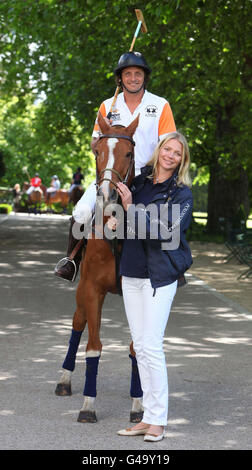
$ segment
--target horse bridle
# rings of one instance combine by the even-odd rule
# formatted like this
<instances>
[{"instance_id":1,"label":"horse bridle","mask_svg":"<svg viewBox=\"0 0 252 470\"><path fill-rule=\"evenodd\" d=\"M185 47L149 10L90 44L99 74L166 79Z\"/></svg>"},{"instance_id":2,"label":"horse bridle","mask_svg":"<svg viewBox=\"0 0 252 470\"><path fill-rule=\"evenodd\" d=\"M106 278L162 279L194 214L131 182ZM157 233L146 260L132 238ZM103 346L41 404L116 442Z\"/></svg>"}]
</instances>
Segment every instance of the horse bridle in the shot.
<instances>
[{"instance_id":1,"label":"horse bridle","mask_svg":"<svg viewBox=\"0 0 252 470\"><path fill-rule=\"evenodd\" d=\"M120 173L116 170L112 168L106 168L102 170L101 171L99 175L98 176L97 166L97 162L96 165L96 187L98 191L98 189L102 181L108 181L111 183L116 187L116 183L110 178L101 178L101 175L106 171L110 171L116 175L120 182L127 184L130 175L134 164L134 152L131 153L131 154L129 167L126 174L124 178L121 177ZM133 139L129 136L117 134L102 134L99 136L99 140L103 138L109 138L124 139L130 141L133 146L135 146L135 143Z\"/></svg>"}]
</instances>

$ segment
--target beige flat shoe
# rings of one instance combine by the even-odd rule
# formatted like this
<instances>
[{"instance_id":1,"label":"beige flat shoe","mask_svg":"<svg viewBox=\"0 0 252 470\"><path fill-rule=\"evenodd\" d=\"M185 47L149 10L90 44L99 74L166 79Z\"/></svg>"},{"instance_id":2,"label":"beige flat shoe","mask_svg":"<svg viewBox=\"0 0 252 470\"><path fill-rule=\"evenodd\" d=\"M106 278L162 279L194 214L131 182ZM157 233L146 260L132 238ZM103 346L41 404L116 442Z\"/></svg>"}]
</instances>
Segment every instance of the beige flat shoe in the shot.
<instances>
[{"instance_id":1,"label":"beige flat shoe","mask_svg":"<svg viewBox=\"0 0 252 470\"><path fill-rule=\"evenodd\" d=\"M123 436L131 436L144 435L147 431L149 428L150 427L145 427L145 428L134 430L131 428L123 429L118 431L117 434Z\"/></svg>"},{"instance_id":2,"label":"beige flat shoe","mask_svg":"<svg viewBox=\"0 0 252 470\"><path fill-rule=\"evenodd\" d=\"M165 431L164 429L163 433L158 435L154 434L149 434L146 432L144 437L144 441L150 441L154 442L159 441L163 439L165 435Z\"/></svg>"}]
</instances>

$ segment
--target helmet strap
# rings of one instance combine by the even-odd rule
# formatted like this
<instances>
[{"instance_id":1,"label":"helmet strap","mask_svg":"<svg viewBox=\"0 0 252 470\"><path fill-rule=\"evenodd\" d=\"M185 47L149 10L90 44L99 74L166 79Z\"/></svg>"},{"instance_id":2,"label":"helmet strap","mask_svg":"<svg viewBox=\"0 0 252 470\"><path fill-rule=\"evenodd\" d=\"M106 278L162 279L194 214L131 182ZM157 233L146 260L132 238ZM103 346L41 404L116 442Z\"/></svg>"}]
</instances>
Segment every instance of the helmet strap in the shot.
<instances>
[{"instance_id":1,"label":"helmet strap","mask_svg":"<svg viewBox=\"0 0 252 470\"><path fill-rule=\"evenodd\" d=\"M135 94L139 93L144 87L145 89L145 79L144 81L140 88L138 90L132 91L127 88L123 82L121 78L120 82L120 86L128 92L128 93Z\"/></svg>"}]
</instances>

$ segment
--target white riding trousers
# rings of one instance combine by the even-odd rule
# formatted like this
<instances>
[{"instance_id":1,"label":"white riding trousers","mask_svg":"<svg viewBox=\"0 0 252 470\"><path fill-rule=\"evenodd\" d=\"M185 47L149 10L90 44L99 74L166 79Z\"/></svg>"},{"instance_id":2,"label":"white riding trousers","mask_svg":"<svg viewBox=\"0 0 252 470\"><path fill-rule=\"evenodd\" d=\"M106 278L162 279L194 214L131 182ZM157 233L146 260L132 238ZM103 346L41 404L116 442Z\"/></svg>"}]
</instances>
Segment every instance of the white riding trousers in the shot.
<instances>
[{"instance_id":1,"label":"white riding trousers","mask_svg":"<svg viewBox=\"0 0 252 470\"><path fill-rule=\"evenodd\" d=\"M177 281L169 285L157 288L154 296L154 292L149 279L133 278L122 276L122 286L125 309L130 329L137 360L143 394L143 403L144 411L143 422L157 425L166 426L168 417L168 381L165 357L163 349L163 338L171 307L177 288Z\"/></svg>"},{"instance_id":2,"label":"white riding trousers","mask_svg":"<svg viewBox=\"0 0 252 470\"><path fill-rule=\"evenodd\" d=\"M47 187L47 193L54 193L52 192L56 193L58 189L53 187L49 187L48 189Z\"/></svg>"},{"instance_id":3,"label":"white riding trousers","mask_svg":"<svg viewBox=\"0 0 252 470\"><path fill-rule=\"evenodd\" d=\"M37 187L31 186L30 186L26 192L26 194L30 195Z\"/></svg>"},{"instance_id":4,"label":"white riding trousers","mask_svg":"<svg viewBox=\"0 0 252 470\"><path fill-rule=\"evenodd\" d=\"M87 223L90 219L92 216L92 212L94 211L96 200L96 181L94 180L88 187L81 198L80 199L75 206L72 214L76 222L80 224Z\"/></svg>"}]
</instances>

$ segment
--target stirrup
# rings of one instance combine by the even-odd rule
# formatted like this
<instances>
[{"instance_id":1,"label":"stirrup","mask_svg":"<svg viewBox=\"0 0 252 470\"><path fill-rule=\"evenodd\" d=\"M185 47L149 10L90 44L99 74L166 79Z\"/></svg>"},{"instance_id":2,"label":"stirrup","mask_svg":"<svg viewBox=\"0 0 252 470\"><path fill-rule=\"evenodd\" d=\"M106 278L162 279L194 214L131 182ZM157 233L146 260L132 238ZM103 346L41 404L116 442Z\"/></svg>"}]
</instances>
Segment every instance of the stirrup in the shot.
<instances>
[{"instance_id":1,"label":"stirrup","mask_svg":"<svg viewBox=\"0 0 252 470\"><path fill-rule=\"evenodd\" d=\"M60 268L64 267L68 262L71 262L73 264L74 268L74 273L72 279L70 279L70 282L74 282L76 278L77 274L77 267L75 262L74 259L72 259L68 257L65 257L60 260L59 261L55 267L54 272L56 273L58 272ZM69 279L65 279L68 280L69 282ZM62 279L64 279L63 276Z\"/></svg>"}]
</instances>

